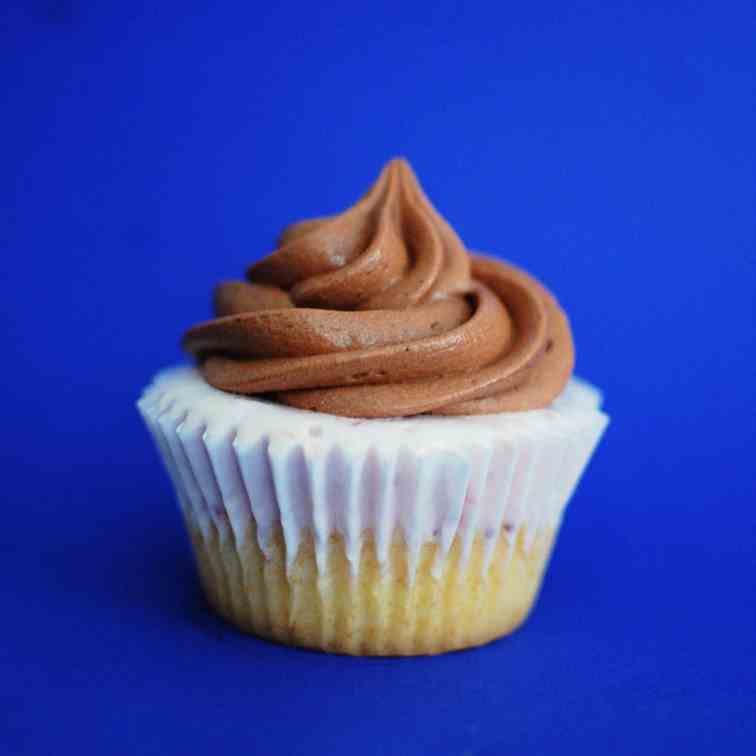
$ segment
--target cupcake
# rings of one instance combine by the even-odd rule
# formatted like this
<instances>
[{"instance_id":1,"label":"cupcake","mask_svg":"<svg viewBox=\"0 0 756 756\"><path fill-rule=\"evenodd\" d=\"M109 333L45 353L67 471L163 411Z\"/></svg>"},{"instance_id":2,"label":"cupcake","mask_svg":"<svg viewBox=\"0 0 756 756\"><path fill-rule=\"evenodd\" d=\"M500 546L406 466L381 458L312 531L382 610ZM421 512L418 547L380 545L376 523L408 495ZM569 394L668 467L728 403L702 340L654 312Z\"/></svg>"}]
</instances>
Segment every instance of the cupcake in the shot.
<instances>
[{"instance_id":1,"label":"cupcake","mask_svg":"<svg viewBox=\"0 0 756 756\"><path fill-rule=\"evenodd\" d=\"M570 325L555 299L537 280L513 265L470 252L428 200L406 160L390 161L366 196L342 214L294 223L282 232L276 250L247 269L246 280L221 283L214 292L215 318L190 327L182 343L197 365L162 370L137 403L176 489L208 603L216 612L244 632L288 644L357 655L433 654L482 644L512 632L524 621L535 601L565 507L608 421L597 389L572 376L574 352Z\"/></svg>"}]
</instances>

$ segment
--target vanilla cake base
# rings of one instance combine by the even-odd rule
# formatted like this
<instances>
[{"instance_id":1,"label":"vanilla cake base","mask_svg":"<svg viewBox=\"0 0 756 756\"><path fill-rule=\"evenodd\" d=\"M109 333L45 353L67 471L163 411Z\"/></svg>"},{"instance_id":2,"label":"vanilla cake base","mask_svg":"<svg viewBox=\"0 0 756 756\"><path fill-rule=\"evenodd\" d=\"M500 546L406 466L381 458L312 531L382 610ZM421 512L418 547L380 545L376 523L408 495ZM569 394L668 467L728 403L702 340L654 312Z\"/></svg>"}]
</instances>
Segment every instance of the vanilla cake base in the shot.
<instances>
[{"instance_id":1,"label":"vanilla cake base","mask_svg":"<svg viewBox=\"0 0 756 756\"><path fill-rule=\"evenodd\" d=\"M262 400L223 393L209 386L194 368L175 368L159 374L138 404L172 479L189 532L205 594L216 612L245 632L284 643L355 655L431 654L478 645L510 633L523 622L534 604L566 505L607 423L597 390L574 378L550 407L533 411L469 417L418 417L381 420L358 420L293 409Z\"/></svg>"}]
</instances>

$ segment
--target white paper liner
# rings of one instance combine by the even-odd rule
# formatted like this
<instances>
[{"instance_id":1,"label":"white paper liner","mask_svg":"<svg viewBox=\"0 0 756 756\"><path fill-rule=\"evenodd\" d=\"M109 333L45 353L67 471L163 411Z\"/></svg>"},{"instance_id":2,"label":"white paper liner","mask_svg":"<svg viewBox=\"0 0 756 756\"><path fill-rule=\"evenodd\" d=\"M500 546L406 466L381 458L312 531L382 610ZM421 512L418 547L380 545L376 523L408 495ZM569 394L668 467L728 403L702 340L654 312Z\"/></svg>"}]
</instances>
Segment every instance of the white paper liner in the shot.
<instances>
[{"instance_id":1,"label":"white paper liner","mask_svg":"<svg viewBox=\"0 0 756 756\"><path fill-rule=\"evenodd\" d=\"M455 537L461 540L460 570L465 570L473 541L482 536L485 546L484 572L502 531L513 543L522 530L527 548L544 529L555 529L609 418L600 410L601 394L588 384L574 378L549 408L526 412L464 417L422 417L376 420L357 420L294 409L261 400L227 394L210 387L195 368L177 367L159 373L137 404L158 446L187 521L208 537L211 527L224 539L229 527L237 544L243 541L253 518L260 549L268 555L273 534L282 530L289 569L305 536L312 533L318 569L326 570L328 537L340 533L353 571L357 570L364 535L373 537L379 563L386 566L392 539L400 532L408 549L410 581L414 576L422 546L430 541L439 545L433 571L440 575Z\"/></svg>"}]
</instances>

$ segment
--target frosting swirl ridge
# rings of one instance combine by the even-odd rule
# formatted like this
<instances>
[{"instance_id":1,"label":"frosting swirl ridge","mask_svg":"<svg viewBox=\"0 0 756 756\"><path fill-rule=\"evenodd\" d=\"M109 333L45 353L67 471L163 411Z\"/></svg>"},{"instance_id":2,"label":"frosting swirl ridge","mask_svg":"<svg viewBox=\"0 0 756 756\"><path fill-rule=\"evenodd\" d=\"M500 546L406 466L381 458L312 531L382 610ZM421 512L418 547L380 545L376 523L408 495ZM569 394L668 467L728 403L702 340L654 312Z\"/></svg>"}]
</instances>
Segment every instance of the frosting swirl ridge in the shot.
<instances>
[{"instance_id":1,"label":"frosting swirl ridge","mask_svg":"<svg viewBox=\"0 0 756 756\"><path fill-rule=\"evenodd\" d=\"M276 251L248 268L246 280L221 283L214 292L215 319L192 326L183 337L183 349L196 356L209 383L223 390L245 394L267 394L290 406L348 416L363 417L405 416L426 413L457 415L534 409L549 404L564 387L573 369L574 351L568 322L553 296L531 276L504 262L468 253L463 243L426 197L406 160L391 160L366 195L342 214L294 223L281 233Z\"/></svg>"}]
</instances>

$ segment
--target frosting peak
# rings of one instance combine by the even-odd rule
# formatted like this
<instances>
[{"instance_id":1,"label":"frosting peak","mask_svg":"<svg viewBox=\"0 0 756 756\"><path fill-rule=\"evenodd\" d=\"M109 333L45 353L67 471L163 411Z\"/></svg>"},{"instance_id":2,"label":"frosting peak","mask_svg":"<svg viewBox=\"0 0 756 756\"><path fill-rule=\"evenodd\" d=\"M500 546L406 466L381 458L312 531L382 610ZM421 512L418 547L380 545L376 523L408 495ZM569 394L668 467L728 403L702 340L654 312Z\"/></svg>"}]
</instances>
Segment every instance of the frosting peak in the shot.
<instances>
[{"instance_id":1,"label":"frosting peak","mask_svg":"<svg viewBox=\"0 0 756 756\"><path fill-rule=\"evenodd\" d=\"M402 159L394 159L385 166L377 181L362 199L342 214L295 223L285 229L279 239L279 247L275 252L249 268L247 275L250 280L287 289L295 306L347 310L405 309L458 292L465 292L470 280L470 261L462 242L429 202L407 162Z\"/></svg>"},{"instance_id":2,"label":"frosting peak","mask_svg":"<svg viewBox=\"0 0 756 756\"><path fill-rule=\"evenodd\" d=\"M298 222L283 230L276 251L247 269L248 282L225 282L216 288L214 300L216 319L195 325L184 336L183 347L199 359L207 381L220 389L245 394L272 394L280 401L293 406L347 416L376 417L421 414L477 414L537 408L548 404L561 390L571 374L574 356L569 324L553 297L534 279L510 265L489 258L469 255L459 237L429 202L406 160L391 160L367 194L343 214Z\"/></svg>"}]
</instances>

